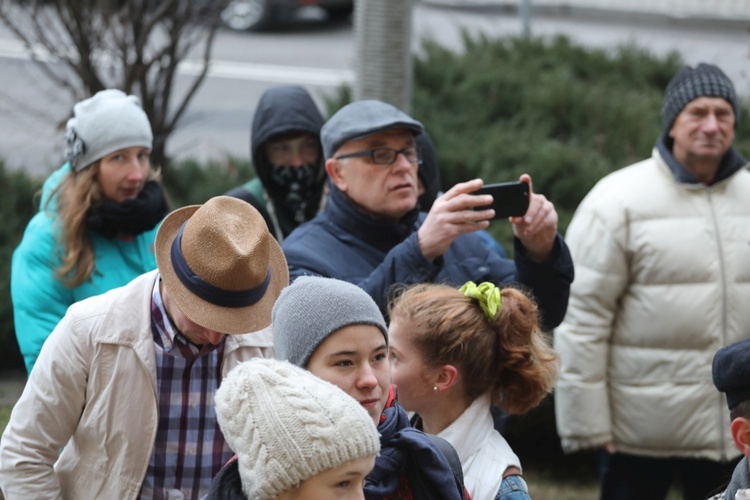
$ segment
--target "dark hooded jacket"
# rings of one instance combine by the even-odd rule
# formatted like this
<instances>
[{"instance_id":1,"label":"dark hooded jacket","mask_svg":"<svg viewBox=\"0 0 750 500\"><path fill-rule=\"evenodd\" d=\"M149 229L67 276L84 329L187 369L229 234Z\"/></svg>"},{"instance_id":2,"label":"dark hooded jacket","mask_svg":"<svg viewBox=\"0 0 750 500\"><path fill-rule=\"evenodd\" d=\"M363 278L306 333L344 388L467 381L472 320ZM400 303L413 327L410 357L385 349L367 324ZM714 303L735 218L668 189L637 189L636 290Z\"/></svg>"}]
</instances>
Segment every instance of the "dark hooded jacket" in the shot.
<instances>
[{"instance_id":1,"label":"dark hooded jacket","mask_svg":"<svg viewBox=\"0 0 750 500\"><path fill-rule=\"evenodd\" d=\"M416 144L420 151L422 161L418 169L418 177L425 191L418 198L420 210L425 212L429 212L435 200L441 193L441 175L436 160L436 154L434 144L427 132L423 132L415 137Z\"/></svg>"},{"instance_id":2,"label":"dark hooded jacket","mask_svg":"<svg viewBox=\"0 0 750 500\"><path fill-rule=\"evenodd\" d=\"M308 92L300 86L283 86L269 89L261 97L254 116L251 132L251 155L257 177L227 192L226 195L243 199L255 207L263 216L271 233L281 242L299 223L295 218L295 214L285 202L286 191L276 186L271 180L272 165L268 161L265 151L265 145L269 140L285 135L301 132L307 132L318 138L324 120ZM322 153L314 166L316 174L313 184L304 196L303 222L313 219L322 206L324 188L326 177Z\"/></svg>"}]
</instances>

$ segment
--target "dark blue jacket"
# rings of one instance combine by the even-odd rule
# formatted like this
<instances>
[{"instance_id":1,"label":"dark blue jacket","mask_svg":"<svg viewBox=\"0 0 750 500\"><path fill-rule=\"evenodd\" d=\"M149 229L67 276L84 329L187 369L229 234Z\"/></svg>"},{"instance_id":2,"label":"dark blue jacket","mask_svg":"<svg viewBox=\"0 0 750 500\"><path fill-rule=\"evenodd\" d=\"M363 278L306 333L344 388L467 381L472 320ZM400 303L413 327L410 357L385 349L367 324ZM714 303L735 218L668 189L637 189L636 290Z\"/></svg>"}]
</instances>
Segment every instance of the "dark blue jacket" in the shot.
<instances>
[{"instance_id":1,"label":"dark blue jacket","mask_svg":"<svg viewBox=\"0 0 750 500\"><path fill-rule=\"evenodd\" d=\"M515 260L504 259L484 246L476 234L466 234L458 237L443 256L431 262L426 259L419 248L417 233L427 214L414 210L397 223L375 218L361 211L342 193L331 184L331 195L325 210L311 221L297 228L281 245L288 261L291 280L302 275L316 275L340 279L358 285L370 294L384 313L394 285L409 285L426 282L443 283L458 287L471 280L477 283L488 281L498 284L518 284L532 292L539 306L544 328L553 328L561 322L567 309L570 286L573 279L573 263L568 249L559 233L551 257L548 261L540 263L527 258L523 246L515 240Z\"/></svg>"}]
</instances>

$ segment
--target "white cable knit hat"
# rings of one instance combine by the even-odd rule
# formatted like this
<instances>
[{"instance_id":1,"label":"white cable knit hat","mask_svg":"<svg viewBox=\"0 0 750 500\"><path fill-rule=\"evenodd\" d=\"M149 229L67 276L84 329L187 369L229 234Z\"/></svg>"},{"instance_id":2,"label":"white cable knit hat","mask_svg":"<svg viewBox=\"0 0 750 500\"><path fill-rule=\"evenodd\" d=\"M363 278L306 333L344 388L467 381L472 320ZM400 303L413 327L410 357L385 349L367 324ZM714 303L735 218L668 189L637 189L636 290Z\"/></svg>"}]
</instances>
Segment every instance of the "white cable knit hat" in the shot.
<instances>
[{"instance_id":1,"label":"white cable knit hat","mask_svg":"<svg viewBox=\"0 0 750 500\"><path fill-rule=\"evenodd\" d=\"M242 363L232 370L223 381L215 396L216 413L221 429L228 444L238 454L238 464L243 491L249 499L271 500L281 493L320 473L358 459L376 455L380 449L379 435L370 415L356 400L332 384L287 362L259 358Z\"/></svg>"}]
</instances>

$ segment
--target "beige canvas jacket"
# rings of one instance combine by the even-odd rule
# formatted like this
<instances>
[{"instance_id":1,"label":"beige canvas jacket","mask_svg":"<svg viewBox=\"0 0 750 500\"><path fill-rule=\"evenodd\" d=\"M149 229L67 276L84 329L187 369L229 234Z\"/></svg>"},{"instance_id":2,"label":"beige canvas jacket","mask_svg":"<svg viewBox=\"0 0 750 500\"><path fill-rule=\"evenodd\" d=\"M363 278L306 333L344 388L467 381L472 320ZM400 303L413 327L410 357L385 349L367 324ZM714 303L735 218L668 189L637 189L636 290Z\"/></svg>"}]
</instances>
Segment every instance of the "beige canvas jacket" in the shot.
<instances>
[{"instance_id":1,"label":"beige canvas jacket","mask_svg":"<svg viewBox=\"0 0 750 500\"><path fill-rule=\"evenodd\" d=\"M22 395L15 407L0 444L0 486L8 500L69 498L74 499L133 499L137 497L150 459L157 428L157 413L155 356L150 324L151 294L157 272L141 275L126 286L74 304L46 342ZM239 362L256 357L273 357L271 332L269 328L253 333L227 337L222 365L223 376Z\"/></svg>"},{"instance_id":2,"label":"beige canvas jacket","mask_svg":"<svg viewBox=\"0 0 750 500\"><path fill-rule=\"evenodd\" d=\"M556 390L556 420L563 447L569 451L596 446L613 441L618 451L639 455L698 457L719 460L738 456L729 433L729 419L724 397L712 385L711 367L714 353L720 347L750 335L750 175L744 168L713 186L678 183L655 148L652 158L623 169L603 178L581 202L565 236L577 270L566 318L555 332L555 346L561 357L561 371Z\"/></svg>"}]
</instances>

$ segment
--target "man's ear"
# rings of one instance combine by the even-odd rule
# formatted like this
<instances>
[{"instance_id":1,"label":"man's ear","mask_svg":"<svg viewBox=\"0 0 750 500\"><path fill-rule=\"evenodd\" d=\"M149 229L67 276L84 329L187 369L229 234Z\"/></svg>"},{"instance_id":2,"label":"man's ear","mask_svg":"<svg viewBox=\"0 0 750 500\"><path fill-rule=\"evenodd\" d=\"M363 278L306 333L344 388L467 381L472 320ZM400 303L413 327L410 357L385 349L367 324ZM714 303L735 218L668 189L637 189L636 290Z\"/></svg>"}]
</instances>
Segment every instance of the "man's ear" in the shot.
<instances>
[{"instance_id":1,"label":"man's ear","mask_svg":"<svg viewBox=\"0 0 750 500\"><path fill-rule=\"evenodd\" d=\"M452 365L443 365L437 369L435 387L437 387L439 392L445 391L453 386L457 382L458 376L458 370Z\"/></svg>"},{"instance_id":2,"label":"man's ear","mask_svg":"<svg viewBox=\"0 0 750 500\"><path fill-rule=\"evenodd\" d=\"M330 179L339 190L345 193L349 185L346 182L346 178L344 174L344 164L340 161L334 158L329 158L325 163L325 170Z\"/></svg>"},{"instance_id":3,"label":"man's ear","mask_svg":"<svg viewBox=\"0 0 750 500\"><path fill-rule=\"evenodd\" d=\"M750 456L750 420L743 417L738 417L733 420L730 426L732 437L737 448L741 452L746 456Z\"/></svg>"}]
</instances>

